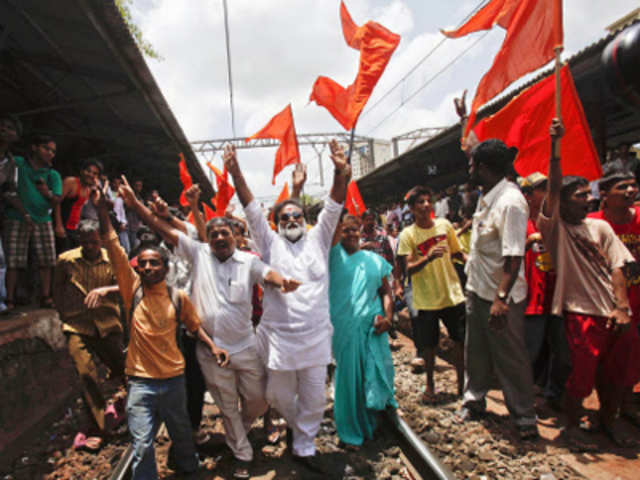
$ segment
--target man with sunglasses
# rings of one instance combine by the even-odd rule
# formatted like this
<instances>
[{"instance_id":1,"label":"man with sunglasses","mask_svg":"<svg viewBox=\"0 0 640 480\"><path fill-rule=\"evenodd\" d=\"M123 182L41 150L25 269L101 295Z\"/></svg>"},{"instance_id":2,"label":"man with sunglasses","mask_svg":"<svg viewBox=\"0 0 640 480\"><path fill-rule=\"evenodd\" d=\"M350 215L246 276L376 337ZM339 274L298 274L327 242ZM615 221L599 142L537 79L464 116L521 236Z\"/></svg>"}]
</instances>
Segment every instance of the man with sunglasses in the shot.
<instances>
[{"instance_id":1,"label":"man with sunglasses","mask_svg":"<svg viewBox=\"0 0 640 480\"><path fill-rule=\"evenodd\" d=\"M333 331L329 314L329 283L328 260L333 236L342 211L350 169L342 147L334 140L330 143L331 157L335 168L333 185L316 225L307 232L302 206L292 198L274 206L274 216L277 232L272 230L247 185L239 166L234 148L228 144L225 148L224 157L225 166L232 176L238 196L244 208L248 224L259 253L265 261L284 275L299 280L302 286L287 296L273 289L265 291L263 302L264 313L257 330L257 349L267 368L267 399L285 418L293 434L292 448L294 459L310 471L323 472L323 467L316 461L314 440L322 421L325 404L324 390L327 367L331 360L331 340Z\"/></svg>"}]
</instances>

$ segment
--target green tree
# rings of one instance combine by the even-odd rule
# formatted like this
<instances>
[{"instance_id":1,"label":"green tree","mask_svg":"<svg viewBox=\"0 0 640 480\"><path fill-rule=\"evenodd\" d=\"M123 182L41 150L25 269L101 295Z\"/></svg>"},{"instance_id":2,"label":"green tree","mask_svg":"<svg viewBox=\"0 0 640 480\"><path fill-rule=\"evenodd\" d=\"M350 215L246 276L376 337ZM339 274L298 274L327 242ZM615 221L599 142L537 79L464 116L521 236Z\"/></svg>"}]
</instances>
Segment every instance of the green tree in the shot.
<instances>
[{"instance_id":1,"label":"green tree","mask_svg":"<svg viewBox=\"0 0 640 480\"><path fill-rule=\"evenodd\" d=\"M148 57L160 61L164 59L154 48L150 42L145 39L141 30L134 22L130 8L134 0L115 0L115 3L120 13L135 41L139 49Z\"/></svg>"}]
</instances>

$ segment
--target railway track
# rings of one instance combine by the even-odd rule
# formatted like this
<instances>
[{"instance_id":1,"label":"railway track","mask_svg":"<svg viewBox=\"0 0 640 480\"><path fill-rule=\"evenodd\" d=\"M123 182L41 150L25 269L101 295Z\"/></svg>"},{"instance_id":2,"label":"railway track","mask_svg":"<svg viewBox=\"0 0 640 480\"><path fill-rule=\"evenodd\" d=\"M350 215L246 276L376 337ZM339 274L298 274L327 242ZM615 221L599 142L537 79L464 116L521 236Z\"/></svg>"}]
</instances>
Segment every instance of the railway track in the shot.
<instances>
[{"instance_id":1,"label":"railway track","mask_svg":"<svg viewBox=\"0 0 640 480\"><path fill-rule=\"evenodd\" d=\"M379 434L384 435L388 434L394 437L400 450L399 460L406 468L406 474L412 480L454 480L455 476L423 442L402 418L394 411L389 410L384 412L381 428ZM133 449L130 443L110 475L110 480L126 480L130 478L133 456ZM164 435L164 424L158 433L157 438ZM273 459L274 464L280 459Z\"/></svg>"}]
</instances>

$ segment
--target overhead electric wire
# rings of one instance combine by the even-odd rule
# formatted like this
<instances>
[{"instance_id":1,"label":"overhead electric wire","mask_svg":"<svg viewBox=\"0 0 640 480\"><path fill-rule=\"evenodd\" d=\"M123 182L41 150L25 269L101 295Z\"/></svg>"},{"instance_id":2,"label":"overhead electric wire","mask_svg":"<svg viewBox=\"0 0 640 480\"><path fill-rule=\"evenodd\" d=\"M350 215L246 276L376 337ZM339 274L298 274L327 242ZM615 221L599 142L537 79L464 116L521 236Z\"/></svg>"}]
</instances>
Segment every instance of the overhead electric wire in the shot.
<instances>
[{"instance_id":1,"label":"overhead electric wire","mask_svg":"<svg viewBox=\"0 0 640 480\"><path fill-rule=\"evenodd\" d=\"M369 136L381 125L403 107L408 102L413 98L434 80L441 74L454 64L458 60L467 53L483 39L488 35L489 31L487 31L466 49L459 54L450 62L437 72L407 98L402 101L398 107L391 112L378 123L374 128L369 131Z\"/></svg>"},{"instance_id":2,"label":"overhead electric wire","mask_svg":"<svg viewBox=\"0 0 640 480\"><path fill-rule=\"evenodd\" d=\"M444 36L441 40L423 57L395 84L390 88L370 107L362 113L361 118L368 114L374 109L394 90L399 86L420 66L449 38ZM460 22L456 28L458 28L466 22L482 8L487 4L489 0L481 0L479 4Z\"/></svg>"}]
</instances>

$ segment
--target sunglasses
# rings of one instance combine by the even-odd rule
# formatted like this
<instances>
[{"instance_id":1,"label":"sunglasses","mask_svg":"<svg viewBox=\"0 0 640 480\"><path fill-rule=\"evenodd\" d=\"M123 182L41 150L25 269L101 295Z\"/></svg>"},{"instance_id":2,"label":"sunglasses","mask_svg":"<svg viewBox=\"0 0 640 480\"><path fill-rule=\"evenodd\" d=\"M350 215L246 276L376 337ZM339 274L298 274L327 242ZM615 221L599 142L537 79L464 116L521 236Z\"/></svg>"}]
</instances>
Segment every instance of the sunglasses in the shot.
<instances>
[{"instance_id":1,"label":"sunglasses","mask_svg":"<svg viewBox=\"0 0 640 480\"><path fill-rule=\"evenodd\" d=\"M296 220L300 219L303 215L301 212L295 212L291 213L283 213L279 215L280 220L283 221L287 222L291 219L295 219Z\"/></svg>"}]
</instances>

